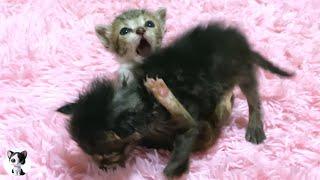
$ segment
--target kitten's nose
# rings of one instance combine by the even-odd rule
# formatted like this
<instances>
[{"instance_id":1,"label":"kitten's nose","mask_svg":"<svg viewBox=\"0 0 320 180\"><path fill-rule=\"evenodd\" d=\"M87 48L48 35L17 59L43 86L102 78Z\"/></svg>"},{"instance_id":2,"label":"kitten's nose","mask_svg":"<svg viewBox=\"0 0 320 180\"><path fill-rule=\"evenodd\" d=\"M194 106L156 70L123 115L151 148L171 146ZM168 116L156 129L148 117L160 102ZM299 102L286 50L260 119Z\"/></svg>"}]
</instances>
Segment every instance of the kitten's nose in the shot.
<instances>
[{"instance_id":1,"label":"kitten's nose","mask_svg":"<svg viewBox=\"0 0 320 180\"><path fill-rule=\"evenodd\" d=\"M142 35L147 31L142 27L138 27L136 30L136 34L141 35Z\"/></svg>"}]
</instances>

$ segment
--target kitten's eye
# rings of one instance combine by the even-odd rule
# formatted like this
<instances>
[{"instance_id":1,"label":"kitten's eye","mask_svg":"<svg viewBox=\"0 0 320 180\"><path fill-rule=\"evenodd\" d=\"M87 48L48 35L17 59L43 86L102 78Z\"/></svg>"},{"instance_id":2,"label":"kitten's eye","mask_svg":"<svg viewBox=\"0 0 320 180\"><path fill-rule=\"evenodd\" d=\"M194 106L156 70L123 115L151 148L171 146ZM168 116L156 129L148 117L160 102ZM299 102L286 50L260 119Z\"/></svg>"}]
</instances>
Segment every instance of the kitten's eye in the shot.
<instances>
[{"instance_id":1,"label":"kitten's eye","mask_svg":"<svg viewBox=\"0 0 320 180\"><path fill-rule=\"evenodd\" d=\"M155 27L155 26L154 22L149 20L150 21L146 21L145 26L148 27Z\"/></svg>"},{"instance_id":2,"label":"kitten's eye","mask_svg":"<svg viewBox=\"0 0 320 180\"><path fill-rule=\"evenodd\" d=\"M120 30L120 35L124 35L132 31L131 29L125 27Z\"/></svg>"}]
</instances>

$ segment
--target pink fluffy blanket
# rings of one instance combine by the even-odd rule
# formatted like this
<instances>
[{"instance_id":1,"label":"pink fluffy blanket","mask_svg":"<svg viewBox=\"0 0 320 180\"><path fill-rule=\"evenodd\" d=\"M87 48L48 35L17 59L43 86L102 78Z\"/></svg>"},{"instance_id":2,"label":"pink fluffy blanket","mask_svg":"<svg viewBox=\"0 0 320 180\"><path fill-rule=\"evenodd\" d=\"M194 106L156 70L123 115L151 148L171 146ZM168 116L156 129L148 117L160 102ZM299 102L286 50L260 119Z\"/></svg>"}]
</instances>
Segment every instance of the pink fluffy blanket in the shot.
<instances>
[{"instance_id":1,"label":"pink fluffy blanket","mask_svg":"<svg viewBox=\"0 0 320 180\"><path fill-rule=\"evenodd\" d=\"M191 159L190 171L181 179L320 179L320 28L320 0L288 0L284 1L276 0L194 0L178 1L160 0L136 1L80 0L2 0L0 4L0 145L0 178L10 178L1 162L7 160L6 151L17 147L27 150L31 168L24 177L36 179L163 179L162 171L168 160L169 152L150 149L137 150L125 168L119 168L112 172L103 172L94 165L89 157L82 152L70 138L65 127L67 119L54 110L67 101L73 100L92 78L99 75L113 76L119 66L114 60L114 56L104 50L94 33L94 25L101 23L108 23L121 11L131 8L146 8L154 10L160 7L166 7L168 11L167 22L167 32L163 43L168 44L184 31L196 24L213 20L224 20L230 24L237 26L246 34L254 48L263 54L276 64L297 73L294 79L284 80L263 71L259 71L260 90L263 103L264 122L267 139L262 145L254 145L247 142L244 137L248 109L243 95L237 90L231 125L225 128L219 141L206 153L194 154Z\"/></svg>"}]
</instances>

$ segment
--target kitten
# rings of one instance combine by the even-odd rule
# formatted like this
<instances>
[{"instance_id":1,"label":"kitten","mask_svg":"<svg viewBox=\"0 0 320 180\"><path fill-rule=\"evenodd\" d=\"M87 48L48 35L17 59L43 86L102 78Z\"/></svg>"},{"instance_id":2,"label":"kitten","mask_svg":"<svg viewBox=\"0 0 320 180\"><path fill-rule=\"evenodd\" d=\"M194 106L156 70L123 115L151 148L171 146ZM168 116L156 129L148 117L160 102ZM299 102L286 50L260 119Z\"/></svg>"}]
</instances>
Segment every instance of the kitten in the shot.
<instances>
[{"instance_id":1,"label":"kitten","mask_svg":"<svg viewBox=\"0 0 320 180\"><path fill-rule=\"evenodd\" d=\"M163 36L165 32L166 10L165 8L159 8L157 11L153 12L142 9L133 9L125 11L116 17L110 25L97 25L95 28L95 32L105 48L117 56L116 60L120 63L119 74L119 81L116 81L118 86L123 85L123 82L128 83L133 80L133 75L130 69L136 64L142 63L144 58L161 47ZM67 103L56 110L59 112L65 114L71 114L73 109L74 103Z\"/></svg>"},{"instance_id":2,"label":"kitten","mask_svg":"<svg viewBox=\"0 0 320 180\"><path fill-rule=\"evenodd\" d=\"M162 43L163 36L165 31L166 9L161 8L154 12L153 12L142 9L138 9L130 10L124 12L115 18L111 24L107 25L98 25L94 28L98 37L104 46L106 48L111 52L117 55L117 60L120 64L119 75L121 80L128 80L129 82L134 78L130 70L133 66L138 63L142 63L143 59L161 47Z\"/></svg>"}]
</instances>

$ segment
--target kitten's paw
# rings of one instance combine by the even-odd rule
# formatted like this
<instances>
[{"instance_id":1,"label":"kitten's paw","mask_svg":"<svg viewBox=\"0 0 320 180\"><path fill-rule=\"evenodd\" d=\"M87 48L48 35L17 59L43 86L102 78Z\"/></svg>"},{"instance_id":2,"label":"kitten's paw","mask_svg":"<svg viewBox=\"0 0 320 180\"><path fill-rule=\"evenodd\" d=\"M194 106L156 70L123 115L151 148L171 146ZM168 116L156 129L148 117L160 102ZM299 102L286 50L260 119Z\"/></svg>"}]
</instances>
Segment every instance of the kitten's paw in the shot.
<instances>
[{"instance_id":1,"label":"kitten's paw","mask_svg":"<svg viewBox=\"0 0 320 180\"><path fill-rule=\"evenodd\" d=\"M145 82L144 83L144 84L147 88L149 90L158 98L166 98L169 94L170 90L169 89L166 85L164 81L162 79L156 78L157 79L149 78L147 77Z\"/></svg>"},{"instance_id":2,"label":"kitten's paw","mask_svg":"<svg viewBox=\"0 0 320 180\"><path fill-rule=\"evenodd\" d=\"M263 127L259 127L255 126L257 127L247 127L246 134L245 136L246 140L250 142L255 144L259 144L263 142L266 138L266 136L264 132Z\"/></svg>"},{"instance_id":3,"label":"kitten's paw","mask_svg":"<svg viewBox=\"0 0 320 180\"><path fill-rule=\"evenodd\" d=\"M107 172L109 170L114 170L112 171L116 170L119 166L124 167L125 165L124 163L116 164L111 164L111 165L106 162L110 161L108 160L108 156L106 155L96 155L98 154L92 156L92 157L96 164L98 165L99 169L103 170Z\"/></svg>"},{"instance_id":4,"label":"kitten's paw","mask_svg":"<svg viewBox=\"0 0 320 180\"><path fill-rule=\"evenodd\" d=\"M163 172L164 172L165 175L169 178L178 177L180 176L188 170L188 162L181 164L175 163L171 163L167 165Z\"/></svg>"}]
</instances>

